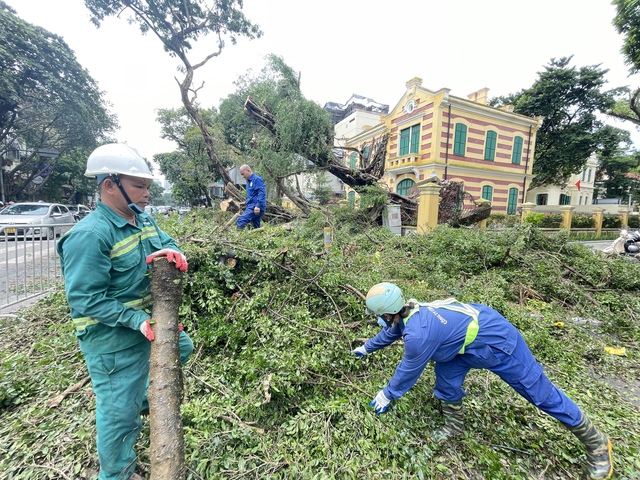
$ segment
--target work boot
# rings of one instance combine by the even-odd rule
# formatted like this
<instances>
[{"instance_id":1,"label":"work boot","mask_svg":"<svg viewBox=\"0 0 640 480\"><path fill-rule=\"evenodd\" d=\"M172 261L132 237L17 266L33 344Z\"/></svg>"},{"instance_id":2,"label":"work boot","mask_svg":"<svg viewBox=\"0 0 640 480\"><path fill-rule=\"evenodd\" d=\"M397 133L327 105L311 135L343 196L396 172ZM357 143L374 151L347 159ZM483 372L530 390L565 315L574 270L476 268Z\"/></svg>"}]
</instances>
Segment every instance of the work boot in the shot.
<instances>
[{"instance_id":1,"label":"work boot","mask_svg":"<svg viewBox=\"0 0 640 480\"><path fill-rule=\"evenodd\" d=\"M435 442L440 443L447 441L450 437L462 434L464 427L464 417L462 409L462 401L460 400L456 402L450 402L442 401L442 410L445 422L442 428L430 432L430 436Z\"/></svg>"},{"instance_id":2,"label":"work boot","mask_svg":"<svg viewBox=\"0 0 640 480\"><path fill-rule=\"evenodd\" d=\"M587 478L591 480L610 479L613 473L612 446L608 437L604 434L598 431L586 415L583 414L583 420L576 426L566 426L585 446L587 454Z\"/></svg>"}]
</instances>

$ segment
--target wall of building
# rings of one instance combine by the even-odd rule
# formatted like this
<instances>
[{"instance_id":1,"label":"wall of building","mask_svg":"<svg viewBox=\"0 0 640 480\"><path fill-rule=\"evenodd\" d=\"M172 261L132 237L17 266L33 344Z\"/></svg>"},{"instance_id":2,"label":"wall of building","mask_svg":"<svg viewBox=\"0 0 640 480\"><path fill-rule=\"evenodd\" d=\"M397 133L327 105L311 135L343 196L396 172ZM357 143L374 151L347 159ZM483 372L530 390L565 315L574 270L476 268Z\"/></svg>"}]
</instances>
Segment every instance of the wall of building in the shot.
<instances>
[{"instance_id":1,"label":"wall of building","mask_svg":"<svg viewBox=\"0 0 640 480\"><path fill-rule=\"evenodd\" d=\"M408 179L417 183L435 175L440 179L464 182L465 189L476 201L481 199L483 187L492 187L491 203L493 212L507 212L510 191L517 192L516 210L525 200L524 194L531 181L536 132L541 120L518 115L507 109L499 109L485 105L489 89L482 89L471 94L468 99L452 96L447 89L432 91L422 87L422 80L416 77L406 82L406 92L383 120L385 128L390 134L387 153L386 173L381 181L394 191L403 180ZM464 155L454 155L455 130L457 123L467 127ZM488 130L496 133L495 156L493 162L483 159ZM347 145L357 147L368 141L380 130L375 128L371 132L365 131L349 139ZM413 132L412 128L418 128L417 144L410 140L410 152L403 152L402 131ZM523 143L520 164L514 164L512 160L515 137L522 137ZM464 208L471 208L475 206L471 200L465 200Z\"/></svg>"}]
</instances>

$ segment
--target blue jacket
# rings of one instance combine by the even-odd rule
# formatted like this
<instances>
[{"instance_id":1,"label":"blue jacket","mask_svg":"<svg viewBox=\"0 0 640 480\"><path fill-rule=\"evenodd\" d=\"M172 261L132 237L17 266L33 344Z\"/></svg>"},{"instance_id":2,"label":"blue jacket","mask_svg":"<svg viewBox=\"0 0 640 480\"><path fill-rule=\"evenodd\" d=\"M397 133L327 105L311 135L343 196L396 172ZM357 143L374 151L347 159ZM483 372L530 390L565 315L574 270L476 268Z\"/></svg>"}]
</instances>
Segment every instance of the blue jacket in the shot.
<instances>
[{"instance_id":1,"label":"blue jacket","mask_svg":"<svg viewBox=\"0 0 640 480\"><path fill-rule=\"evenodd\" d=\"M399 339L403 337L405 353L392 378L384 389L385 396L391 400L397 400L414 386L430 360L437 362L446 362L452 360L459 352L464 344L468 327L472 320L471 316L441 308L430 308L422 306L417 313L409 317L405 324L404 319L390 328L385 327L373 338L364 345L368 353L384 348ZM482 350L491 346L510 354L517 342L518 332L502 315L489 307L479 304L469 304L480 312L478 319L479 329L477 337L465 350L465 354L482 354Z\"/></svg>"},{"instance_id":2,"label":"blue jacket","mask_svg":"<svg viewBox=\"0 0 640 480\"><path fill-rule=\"evenodd\" d=\"M149 274L150 265L146 265L146 257L153 252L166 248L180 251L172 238L158 228L152 216L145 213L136 215L136 225L131 224L100 201L96 209L79 222L59 240L57 248L61 263L67 299L71 309L71 315L82 352L94 354L110 353L128 348L138 343L147 341L139 330L140 325L151 316L152 297L149 290L150 280Z\"/></svg>"},{"instance_id":3,"label":"blue jacket","mask_svg":"<svg viewBox=\"0 0 640 480\"><path fill-rule=\"evenodd\" d=\"M259 176L254 173L253 172L247 181L247 194L246 207L249 208L259 207L262 212L264 212L266 208L266 190L264 180Z\"/></svg>"}]
</instances>

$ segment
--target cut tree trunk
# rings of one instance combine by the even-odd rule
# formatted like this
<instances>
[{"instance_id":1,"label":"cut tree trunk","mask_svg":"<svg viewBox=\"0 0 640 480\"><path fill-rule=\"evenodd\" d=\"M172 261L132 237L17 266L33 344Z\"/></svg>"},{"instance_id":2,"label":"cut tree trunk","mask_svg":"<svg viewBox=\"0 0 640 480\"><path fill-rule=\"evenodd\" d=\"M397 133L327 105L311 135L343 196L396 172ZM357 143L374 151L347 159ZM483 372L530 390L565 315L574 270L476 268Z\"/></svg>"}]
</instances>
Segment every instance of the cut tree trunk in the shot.
<instances>
[{"instance_id":1,"label":"cut tree trunk","mask_svg":"<svg viewBox=\"0 0 640 480\"><path fill-rule=\"evenodd\" d=\"M183 480L185 476L184 446L183 429L180 410L183 386L179 347L178 313L182 294L182 279L183 273L163 257L154 260L152 272L151 289L153 297L153 314L155 339L151 344L150 369L148 395L150 418L150 446L151 480Z\"/></svg>"}]
</instances>

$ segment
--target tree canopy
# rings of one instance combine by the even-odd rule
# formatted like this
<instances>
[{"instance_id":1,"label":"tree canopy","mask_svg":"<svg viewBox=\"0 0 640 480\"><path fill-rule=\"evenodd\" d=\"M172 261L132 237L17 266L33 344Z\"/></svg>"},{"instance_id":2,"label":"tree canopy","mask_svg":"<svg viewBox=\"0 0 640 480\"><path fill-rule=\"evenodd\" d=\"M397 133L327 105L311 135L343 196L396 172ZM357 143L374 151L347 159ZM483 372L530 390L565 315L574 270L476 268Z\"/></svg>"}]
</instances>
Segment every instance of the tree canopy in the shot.
<instances>
[{"instance_id":1,"label":"tree canopy","mask_svg":"<svg viewBox=\"0 0 640 480\"><path fill-rule=\"evenodd\" d=\"M28 23L16 16L15 11L0 0L0 155L4 156L8 150L18 149L21 162L4 166L9 167L4 173L5 192L9 198L19 198L27 187L35 189L31 180L42 173L42 160L37 153L41 150L48 150L58 155L47 158L46 172L54 171L57 158L72 150L82 149L87 153L107 138L116 127L116 119L108 110L108 105L94 80L78 62L74 53L60 37L40 27ZM48 176L44 176L45 181L37 188L45 188Z\"/></svg>"},{"instance_id":2,"label":"tree canopy","mask_svg":"<svg viewBox=\"0 0 640 480\"><path fill-rule=\"evenodd\" d=\"M197 104L197 92L202 86L194 88L193 83L195 71L220 54L227 39L234 45L241 36L251 39L260 37L262 33L258 26L251 23L242 12L243 0L85 0L85 4L90 11L93 23L98 27L105 18L112 16L120 16L124 13L128 13L127 22L138 25L143 35L150 32L159 39L170 56L178 58L181 63L180 69L184 77L178 82L184 107L201 131L212 170L216 170L224 183L228 184L231 180L215 149L214 140L210 133L206 121L200 116ZM194 63L189 57L196 42L210 35L216 37L215 47L200 60Z\"/></svg>"},{"instance_id":3,"label":"tree canopy","mask_svg":"<svg viewBox=\"0 0 640 480\"><path fill-rule=\"evenodd\" d=\"M624 130L607 128L603 121L598 118L598 114L611 110L621 89L603 90L606 81L604 77L607 72L596 65L578 68L570 66L571 56L558 59L553 59L538 74L538 78L531 87L505 97L498 97L490 102L493 106L513 105L516 113L532 117L543 116L543 122L537 133L533 171L535 178L532 186L552 184L565 184L571 175L579 172L592 152L605 153L614 150L620 142L628 138Z\"/></svg>"},{"instance_id":4,"label":"tree canopy","mask_svg":"<svg viewBox=\"0 0 640 480\"><path fill-rule=\"evenodd\" d=\"M624 40L621 52L629 69L630 74L634 74L640 72L640 3L636 0L613 0L612 3L616 8L616 14L613 20L613 24L618 32L623 36ZM625 88L625 94L624 98L618 100L613 108L607 113L613 117L632 122L636 125L640 125L640 88L631 89Z\"/></svg>"},{"instance_id":5,"label":"tree canopy","mask_svg":"<svg viewBox=\"0 0 640 480\"><path fill-rule=\"evenodd\" d=\"M207 206L212 204L209 187L213 183L221 179L217 170L211 168L207 153L204 139L200 130L194 123L184 107L180 109L159 109L156 120L161 124L161 137L173 141L179 146L175 152L156 154L153 159L159 164L161 171L172 184L172 195L174 199L186 201L191 204L198 204L205 197ZM237 151L227 144L222 134L222 130L217 119L217 112L214 108L209 110L199 110L199 114L208 126L209 132L213 139L218 158L224 166L228 167L239 162Z\"/></svg>"}]
</instances>

